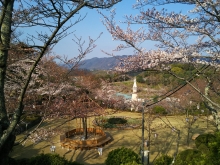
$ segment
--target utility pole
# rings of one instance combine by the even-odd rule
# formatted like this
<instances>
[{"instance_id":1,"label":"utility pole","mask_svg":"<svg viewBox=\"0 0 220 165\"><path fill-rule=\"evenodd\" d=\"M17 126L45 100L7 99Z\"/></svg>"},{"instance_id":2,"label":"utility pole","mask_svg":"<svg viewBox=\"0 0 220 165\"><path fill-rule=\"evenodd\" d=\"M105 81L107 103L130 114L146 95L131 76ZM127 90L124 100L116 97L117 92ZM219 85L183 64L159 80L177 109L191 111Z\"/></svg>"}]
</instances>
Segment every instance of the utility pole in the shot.
<instances>
[{"instance_id":1,"label":"utility pole","mask_svg":"<svg viewBox=\"0 0 220 165\"><path fill-rule=\"evenodd\" d=\"M172 165L175 163L176 157L178 153L179 146L180 138L180 130L175 128L172 128L172 132L173 131L177 133L177 141L175 142L177 142L176 146L176 150L174 154L173 160L171 164Z\"/></svg>"},{"instance_id":2,"label":"utility pole","mask_svg":"<svg viewBox=\"0 0 220 165\"><path fill-rule=\"evenodd\" d=\"M142 141L141 154L141 159L142 165L144 165L144 105L142 108Z\"/></svg>"},{"instance_id":3,"label":"utility pole","mask_svg":"<svg viewBox=\"0 0 220 165\"><path fill-rule=\"evenodd\" d=\"M149 165L149 155L150 149L151 135L151 128L150 130L151 124L151 120L150 122L151 118L150 120L151 115L149 113L148 115L148 142L147 143L148 151L146 151L147 153L147 165Z\"/></svg>"},{"instance_id":4,"label":"utility pole","mask_svg":"<svg viewBox=\"0 0 220 165\"><path fill-rule=\"evenodd\" d=\"M190 110L192 115L192 111L191 107L192 101L190 101L190 109L187 108L186 120L187 124L187 146L189 146L189 142L190 134L191 127L194 119L194 115L193 114L193 119L190 119L188 111Z\"/></svg>"}]
</instances>

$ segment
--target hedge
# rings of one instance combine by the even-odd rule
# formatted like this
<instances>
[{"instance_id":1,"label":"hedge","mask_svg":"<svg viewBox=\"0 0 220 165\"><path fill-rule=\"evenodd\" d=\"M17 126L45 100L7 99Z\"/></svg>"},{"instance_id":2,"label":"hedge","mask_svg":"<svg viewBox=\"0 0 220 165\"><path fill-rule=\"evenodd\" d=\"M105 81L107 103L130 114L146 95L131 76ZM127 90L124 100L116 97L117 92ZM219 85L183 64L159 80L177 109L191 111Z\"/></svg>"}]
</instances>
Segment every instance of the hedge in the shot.
<instances>
[{"instance_id":1,"label":"hedge","mask_svg":"<svg viewBox=\"0 0 220 165\"><path fill-rule=\"evenodd\" d=\"M126 165L124 164L129 165L133 165L140 164L140 156L131 149L122 147L123 148L120 148L113 150L109 153L107 158L105 162L106 164L107 165L123 165L121 164Z\"/></svg>"},{"instance_id":2,"label":"hedge","mask_svg":"<svg viewBox=\"0 0 220 165\"><path fill-rule=\"evenodd\" d=\"M67 160L63 157L62 157L57 154L41 154L31 158L30 159L26 158L15 160L17 159L9 158L9 164L7 165L84 165L77 162L72 162Z\"/></svg>"}]
</instances>

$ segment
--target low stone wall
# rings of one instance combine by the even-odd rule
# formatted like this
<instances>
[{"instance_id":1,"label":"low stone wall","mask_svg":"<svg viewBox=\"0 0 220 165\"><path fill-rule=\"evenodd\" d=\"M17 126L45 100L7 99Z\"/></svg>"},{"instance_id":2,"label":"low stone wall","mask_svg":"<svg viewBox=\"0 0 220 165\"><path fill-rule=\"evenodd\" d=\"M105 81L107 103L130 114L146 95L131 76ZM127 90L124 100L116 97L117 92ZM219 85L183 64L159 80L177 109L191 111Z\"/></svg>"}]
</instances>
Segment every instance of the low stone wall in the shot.
<instances>
[{"instance_id":1,"label":"low stone wall","mask_svg":"<svg viewBox=\"0 0 220 165\"><path fill-rule=\"evenodd\" d=\"M67 138L72 136L77 135L83 134L83 128L77 128L75 129L74 129L65 133L66 137ZM104 136L105 134L102 129L92 128L87 128L87 132L90 133L92 133L96 135L96 134L99 135Z\"/></svg>"},{"instance_id":2,"label":"low stone wall","mask_svg":"<svg viewBox=\"0 0 220 165\"><path fill-rule=\"evenodd\" d=\"M70 149L79 149L77 148L83 149L87 149L94 148L106 145L108 143L111 141L111 138L107 136L103 130L95 128L87 128L88 133L95 133L93 134L97 135L102 136L96 139L80 140L71 139L71 137L76 136L74 135L79 135L83 134L83 129L81 128L76 128L78 129L74 129L65 133L65 135L61 135L60 138L60 142L62 147Z\"/></svg>"}]
</instances>

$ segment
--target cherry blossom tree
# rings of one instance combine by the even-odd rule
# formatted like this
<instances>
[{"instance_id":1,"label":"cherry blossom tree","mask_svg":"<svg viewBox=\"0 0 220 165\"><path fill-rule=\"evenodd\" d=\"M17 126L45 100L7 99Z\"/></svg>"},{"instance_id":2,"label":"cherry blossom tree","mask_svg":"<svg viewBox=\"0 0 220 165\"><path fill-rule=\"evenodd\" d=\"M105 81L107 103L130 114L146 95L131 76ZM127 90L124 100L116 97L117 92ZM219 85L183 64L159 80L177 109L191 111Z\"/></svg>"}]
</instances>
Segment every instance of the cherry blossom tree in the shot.
<instances>
[{"instance_id":1,"label":"cherry blossom tree","mask_svg":"<svg viewBox=\"0 0 220 165\"><path fill-rule=\"evenodd\" d=\"M127 24L127 28L122 28L115 20L116 11L112 9L110 17L108 17L102 14L103 18L103 23L112 36L113 40L124 41L114 49L115 52L130 48L134 49L133 55L121 60L121 62L116 69L123 72L153 69L160 70L164 70L171 74L178 79L182 79L185 83L189 85L205 99L208 107L212 110L215 117L217 126L219 126L219 114L220 106L218 102L219 98L219 94L216 92L219 81L212 76L219 70L219 17L219 1L205 0L206 1L195 0L190 1L182 0L138 0L136 4L132 7L137 10L139 14L135 15L126 15L124 20L120 22ZM174 62L189 63L194 65L197 71L193 73L191 77L186 78L178 75L170 69L169 65L165 64L176 63ZM191 82L201 77L207 80L205 90L194 85L194 84ZM166 10L167 5L178 5L181 9L181 11ZM146 45L148 41L155 41L155 49L149 50L146 49ZM207 74L212 68L213 72L213 75ZM106 53L110 55L114 55L114 53ZM139 29L137 29L137 25L139 25Z\"/></svg>"},{"instance_id":2,"label":"cherry blossom tree","mask_svg":"<svg viewBox=\"0 0 220 165\"><path fill-rule=\"evenodd\" d=\"M27 89L35 69L45 54L49 47L53 47L58 42L69 34L69 29L77 23L83 20L84 17L80 16L77 18L75 17L81 9L86 7L91 8L108 8L121 1L119 0L83 0L60 1L52 0L45 1L41 0L25 1L3 0L0 4L1 8L0 21L0 66L0 164L7 164L7 159L8 154L12 148L15 140L14 130L21 117L25 105L23 103ZM16 30L20 28L24 29L27 28L35 28L35 34L34 32L26 36L25 43L27 45L26 49L32 48L35 53L31 54L32 63L27 73L22 85L19 89L19 95L17 99L17 105L14 110L12 120L9 122L7 111L5 104L5 94L6 78L8 55L10 48L11 39L15 42L20 42L20 38L15 36L14 35ZM86 50L84 54L79 53L79 57L83 57L87 53ZM71 24L66 24L68 22Z\"/></svg>"}]
</instances>

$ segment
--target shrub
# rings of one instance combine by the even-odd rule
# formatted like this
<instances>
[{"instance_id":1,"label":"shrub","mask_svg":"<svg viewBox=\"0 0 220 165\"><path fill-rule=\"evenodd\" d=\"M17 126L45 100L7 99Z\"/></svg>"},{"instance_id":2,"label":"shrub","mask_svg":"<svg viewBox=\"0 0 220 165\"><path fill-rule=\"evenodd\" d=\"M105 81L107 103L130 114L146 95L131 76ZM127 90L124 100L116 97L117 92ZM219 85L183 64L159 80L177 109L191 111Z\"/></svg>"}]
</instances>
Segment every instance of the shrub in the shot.
<instances>
[{"instance_id":1,"label":"shrub","mask_svg":"<svg viewBox=\"0 0 220 165\"><path fill-rule=\"evenodd\" d=\"M83 165L77 162L71 162L67 160L63 157L62 157L57 154L41 154L35 157L29 158L31 159L25 158L16 160L14 159L10 159L9 165Z\"/></svg>"},{"instance_id":2,"label":"shrub","mask_svg":"<svg viewBox=\"0 0 220 165\"><path fill-rule=\"evenodd\" d=\"M135 165L140 163L140 159L139 155L132 150L131 149L122 147L123 148L120 148L113 150L110 152L109 153L107 158L105 162L106 165L120 165L124 164L129 165Z\"/></svg>"},{"instance_id":3,"label":"shrub","mask_svg":"<svg viewBox=\"0 0 220 165\"><path fill-rule=\"evenodd\" d=\"M154 163L154 165L170 165L172 162L173 158L167 155L162 155L162 156L156 159Z\"/></svg>"},{"instance_id":4,"label":"shrub","mask_svg":"<svg viewBox=\"0 0 220 165\"><path fill-rule=\"evenodd\" d=\"M159 95L158 97L157 95L153 97L153 101L156 102L158 101Z\"/></svg>"},{"instance_id":5,"label":"shrub","mask_svg":"<svg viewBox=\"0 0 220 165\"><path fill-rule=\"evenodd\" d=\"M13 158L10 158L9 156L8 160L7 164L8 162L8 165L29 165L29 159L25 158L24 158L17 160Z\"/></svg>"},{"instance_id":6,"label":"shrub","mask_svg":"<svg viewBox=\"0 0 220 165\"><path fill-rule=\"evenodd\" d=\"M212 162L212 164L216 164L219 165L220 163L220 151L219 153L220 145L220 132L218 131L216 132L215 133L215 141L214 139L210 140L209 140L208 144L209 150L206 150L207 153L207 151L209 152L208 157L209 155L208 159L208 162Z\"/></svg>"},{"instance_id":7,"label":"shrub","mask_svg":"<svg viewBox=\"0 0 220 165\"><path fill-rule=\"evenodd\" d=\"M60 155L54 154L55 155L49 154L41 154L37 156L30 159L30 163L33 165L40 165L38 164L45 165L63 165L67 164L67 160L65 158L58 156Z\"/></svg>"},{"instance_id":8,"label":"shrub","mask_svg":"<svg viewBox=\"0 0 220 165\"><path fill-rule=\"evenodd\" d=\"M154 106L153 109L153 113L158 114L162 114L163 115L167 114L166 109L164 107L160 106Z\"/></svg>"},{"instance_id":9,"label":"shrub","mask_svg":"<svg viewBox=\"0 0 220 165\"><path fill-rule=\"evenodd\" d=\"M182 68L178 67L173 67L172 66L171 71L175 73L175 74L182 75L184 74L184 70Z\"/></svg>"},{"instance_id":10,"label":"shrub","mask_svg":"<svg viewBox=\"0 0 220 165\"><path fill-rule=\"evenodd\" d=\"M131 162L123 164L124 165L141 165L139 163L135 162Z\"/></svg>"},{"instance_id":11,"label":"shrub","mask_svg":"<svg viewBox=\"0 0 220 165\"><path fill-rule=\"evenodd\" d=\"M171 65L171 68L178 67L186 71L193 71L195 69L194 65L186 63L175 63Z\"/></svg>"},{"instance_id":12,"label":"shrub","mask_svg":"<svg viewBox=\"0 0 220 165\"><path fill-rule=\"evenodd\" d=\"M142 76L140 75L139 74L136 78L137 82L140 83L144 83L145 82Z\"/></svg>"},{"instance_id":13,"label":"shrub","mask_svg":"<svg viewBox=\"0 0 220 165\"><path fill-rule=\"evenodd\" d=\"M123 124L127 123L127 120L123 118L117 117L113 118L109 118L108 120L108 123L113 124Z\"/></svg>"},{"instance_id":14,"label":"shrub","mask_svg":"<svg viewBox=\"0 0 220 165\"><path fill-rule=\"evenodd\" d=\"M188 149L183 151L178 154L175 161L175 165L205 165L207 164L204 156L201 151L193 149Z\"/></svg>"},{"instance_id":15,"label":"shrub","mask_svg":"<svg viewBox=\"0 0 220 165\"><path fill-rule=\"evenodd\" d=\"M101 126L104 128L114 128L116 126L114 124L106 123L105 123Z\"/></svg>"},{"instance_id":16,"label":"shrub","mask_svg":"<svg viewBox=\"0 0 220 165\"><path fill-rule=\"evenodd\" d=\"M202 152L206 152L210 150L209 149L207 145L208 144L201 143L198 147L197 149Z\"/></svg>"},{"instance_id":17,"label":"shrub","mask_svg":"<svg viewBox=\"0 0 220 165\"><path fill-rule=\"evenodd\" d=\"M201 134L203 135L199 135L195 140L195 144L198 149L199 147L199 146L203 144L204 145L208 148L208 143L213 142L217 139L216 138L213 134Z\"/></svg>"},{"instance_id":18,"label":"shrub","mask_svg":"<svg viewBox=\"0 0 220 165\"><path fill-rule=\"evenodd\" d=\"M195 150L189 149L179 153L176 159L176 160L175 164L178 165L186 165L184 164L193 165L219 165L220 163L220 155L219 150L220 142L220 133L218 132L217 131L214 135L210 134L203 134L197 137L195 141L196 146L198 149L199 150Z\"/></svg>"}]
</instances>

